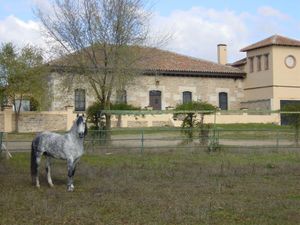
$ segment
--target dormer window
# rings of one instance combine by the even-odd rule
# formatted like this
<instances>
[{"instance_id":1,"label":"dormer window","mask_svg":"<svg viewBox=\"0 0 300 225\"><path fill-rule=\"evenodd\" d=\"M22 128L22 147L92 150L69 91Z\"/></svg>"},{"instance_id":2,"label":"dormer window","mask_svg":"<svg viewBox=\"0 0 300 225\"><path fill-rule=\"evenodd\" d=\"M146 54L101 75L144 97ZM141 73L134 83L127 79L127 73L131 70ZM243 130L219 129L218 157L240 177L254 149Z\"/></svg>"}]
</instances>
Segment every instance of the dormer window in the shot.
<instances>
[{"instance_id":1,"label":"dormer window","mask_svg":"<svg viewBox=\"0 0 300 225\"><path fill-rule=\"evenodd\" d=\"M117 94L116 99L116 103L120 103L118 104L122 103L127 104L127 91L125 90L119 90L115 93Z\"/></svg>"}]
</instances>

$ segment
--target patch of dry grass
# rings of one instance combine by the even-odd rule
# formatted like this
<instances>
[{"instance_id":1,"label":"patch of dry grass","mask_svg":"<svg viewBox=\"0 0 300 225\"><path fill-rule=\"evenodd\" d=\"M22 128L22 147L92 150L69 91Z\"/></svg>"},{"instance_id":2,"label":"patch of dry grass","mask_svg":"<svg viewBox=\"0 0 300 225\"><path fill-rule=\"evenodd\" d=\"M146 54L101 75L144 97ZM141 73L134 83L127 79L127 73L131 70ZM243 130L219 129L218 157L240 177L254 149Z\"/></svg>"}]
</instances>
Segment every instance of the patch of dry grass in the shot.
<instances>
[{"instance_id":1,"label":"patch of dry grass","mask_svg":"<svg viewBox=\"0 0 300 225\"><path fill-rule=\"evenodd\" d=\"M44 169L41 176L41 190L31 187L29 172L29 153L15 153L13 160L0 159L0 224L131 224L299 224L300 218L300 155L296 152L274 153L276 152L220 153L215 154L174 152L162 153L156 152L142 155L136 154L87 155L82 158L75 177L75 192L69 194L66 190L66 166L64 161L55 161L53 167L53 180L56 187L52 188L47 187Z\"/></svg>"}]
</instances>

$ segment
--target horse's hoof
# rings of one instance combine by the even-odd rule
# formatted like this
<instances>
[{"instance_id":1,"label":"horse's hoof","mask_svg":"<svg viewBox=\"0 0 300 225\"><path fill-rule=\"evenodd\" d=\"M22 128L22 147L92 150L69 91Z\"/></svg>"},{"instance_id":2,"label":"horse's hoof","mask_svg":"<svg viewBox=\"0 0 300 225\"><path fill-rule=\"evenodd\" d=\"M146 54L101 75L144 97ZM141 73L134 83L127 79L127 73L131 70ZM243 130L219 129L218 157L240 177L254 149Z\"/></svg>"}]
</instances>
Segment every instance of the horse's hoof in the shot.
<instances>
[{"instance_id":1,"label":"horse's hoof","mask_svg":"<svg viewBox=\"0 0 300 225\"><path fill-rule=\"evenodd\" d=\"M55 186L53 184L49 184L49 187L52 188Z\"/></svg>"},{"instance_id":2,"label":"horse's hoof","mask_svg":"<svg viewBox=\"0 0 300 225\"><path fill-rule=\"evenodd\" d=\"M67 187L67 191L72 192L74 191L74 185L70 185Z\"/></svg>"},{"instance_id":3,"label":"horse's hoof","mask_svg":"<svg viewBox=\"0 0 300 225\"><path fill-rule=\"evenodd\" d=\"M36 186L39 190L40 186L38 183Z\"/></svg>"}]
</instances>

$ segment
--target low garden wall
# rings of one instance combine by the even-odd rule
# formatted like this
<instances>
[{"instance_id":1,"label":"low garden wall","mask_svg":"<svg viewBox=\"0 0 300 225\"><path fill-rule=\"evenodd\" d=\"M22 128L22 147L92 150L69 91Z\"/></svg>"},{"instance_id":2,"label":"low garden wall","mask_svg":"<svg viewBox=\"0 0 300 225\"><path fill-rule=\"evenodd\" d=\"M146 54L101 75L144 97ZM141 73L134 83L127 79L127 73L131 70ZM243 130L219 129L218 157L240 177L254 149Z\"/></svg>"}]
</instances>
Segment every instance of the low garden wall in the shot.
<instances>
[{"instance_id":1,"label":"low garden wall","mask_svg":"<svg viewBox=\"0 0 300 225\"><path fill-rule=\"evenodd\" d=\"M241 110L240 113L231 114L221 113L219 112L214 115L205 115L204 120L205 123L213 123L215 122L219 124L230 124L239 123L243 124L250 123L267 123L280 124L280 114L278 113L271 114L265 115L257 115L249 114ZM159 115L132 116L122 116L121 127L155 127L170 126L179 127L182 123L182 119L178 118L179 119L174 119L172 114L161 114ZM112 116L112 126L115 127L117 123L117 116Z\"/></svg>"},{"instance_id":2,"label":"low garden wall","mask_svg":"<svg viewBox=\"0 0 300 225\"><path fill-rule=\"evenodd\" d=\"M76 117L76 114L73 107L67 107L65 111L37 112L22 112L19 119L19 132L39 132L47 130L50 131L65 131L70 129ZM226 124L235 123L267 123L280 124L280 114L276 113L265 115L257 115L249 114L245 111L241 111L234 114L223 112L219 112L214 115L205 115L204 123L211 123ZM182 119L174 119L172 114L160 114L158 115L131 116L125 115L121 115L121 120L120 127L164 127L162 126L179 127L182 123ZM5 110L0 112L0 131L9 132L15 131L15 118L14 113L11 108L7 107ZM117 127L118 116L112 116L112 127Z\"/></svg>"},{"instance_id":3,"label":"low garden wall","mask_svg":"<svg viewBox=\"0 0 300 225\"><path fill-rule=\"evenodd\" d=\"M48 131L65 131L71 128L73 122L77 115L73 111L73 107L67 107L65 111L55 111L47 112L49 111L37 112L22 112L20 115L18 124L19 128L19 132L39 132L47 130ZM0 112L0 132L12 132L16 130L15 121L15 115L11 107L6 107L5 110Z\"/></svg>"},{"instance_id":4,"label":"low garden wall","mask_svg":"<svg viewBox=\"0 0 300 225\"><path fill-rule=\"evenodd\" d=\"M39 132L47 130L52 131L63 131L67 130L67 113L63 112L47 112L39 113L25 112L20 115L19 122L19 132Z\"/></svg>"}]
</instances>

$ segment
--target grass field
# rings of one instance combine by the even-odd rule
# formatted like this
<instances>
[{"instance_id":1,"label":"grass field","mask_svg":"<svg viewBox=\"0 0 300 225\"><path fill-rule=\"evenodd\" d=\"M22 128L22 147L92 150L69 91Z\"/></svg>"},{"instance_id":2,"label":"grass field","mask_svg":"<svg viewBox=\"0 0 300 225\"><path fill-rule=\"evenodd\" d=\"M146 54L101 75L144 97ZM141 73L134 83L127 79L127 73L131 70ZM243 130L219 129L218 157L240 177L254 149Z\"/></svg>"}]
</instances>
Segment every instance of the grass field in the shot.
<instances>
[{"instance_id":1,"label":"grass field","mask_svg":"<svg viewBox=\"0 0 300 225\"><path fill-rule=\"evenodd\" d=\"M53 176L54 188L49 188L46 183L44 168L41 175L41 188L37 189L31 185L29 171L29 153L18 153L10 160L0 159L0 224L27 224L119 224L221 224L299 224L300 218L300 152L264 152L258 151L220 152L211 154L190 151L188 152L172 152L141 154L86 155L82 158L75 176L75 192L69 194L66 190L66 166L64 161L53 161Z\"/></svg>"}]
</instances>

